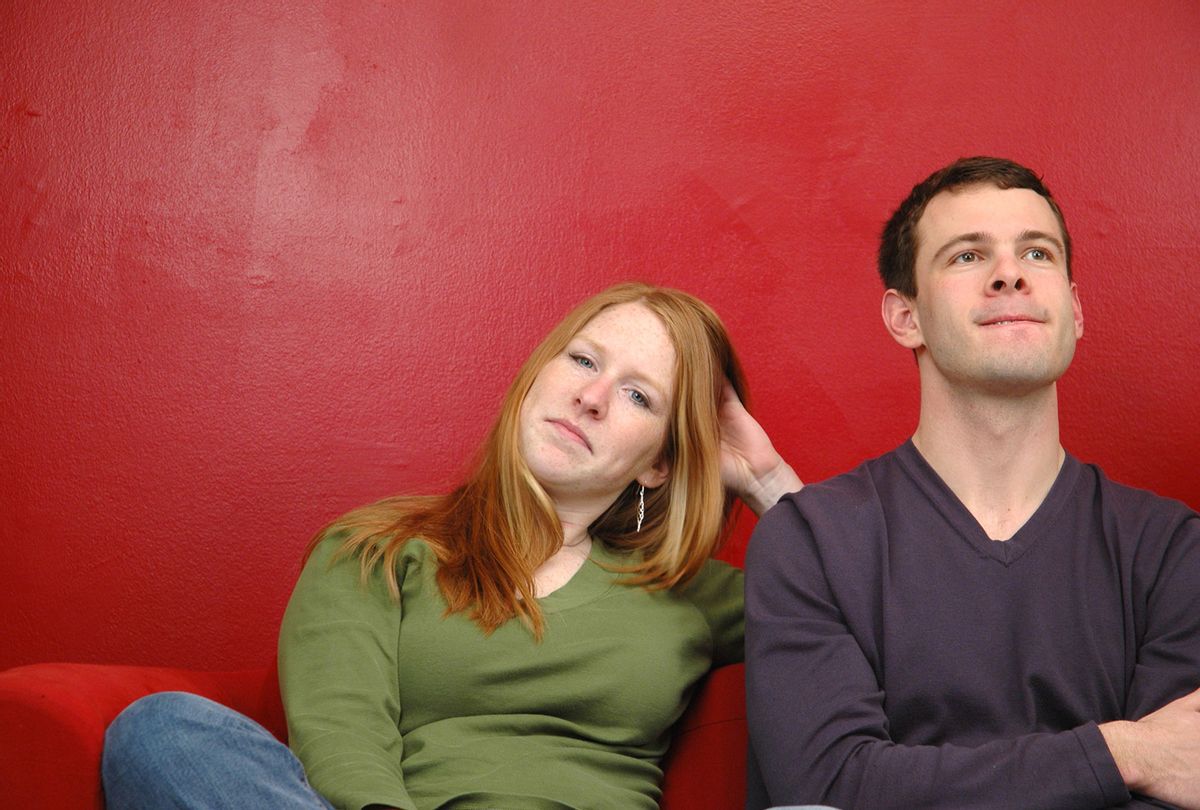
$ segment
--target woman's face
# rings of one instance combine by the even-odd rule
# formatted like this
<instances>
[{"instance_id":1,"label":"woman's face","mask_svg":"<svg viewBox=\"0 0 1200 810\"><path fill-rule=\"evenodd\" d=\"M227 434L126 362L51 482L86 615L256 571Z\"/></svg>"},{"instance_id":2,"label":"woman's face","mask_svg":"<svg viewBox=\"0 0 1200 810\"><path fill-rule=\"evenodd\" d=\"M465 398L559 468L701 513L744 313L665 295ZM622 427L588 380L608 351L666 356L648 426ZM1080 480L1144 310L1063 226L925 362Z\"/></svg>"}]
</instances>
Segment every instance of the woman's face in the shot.
<instances>
[{"instance_id":1,"label":"woman's face","mask_svg":"<svg viewBox=\"0 0 1200 810\"><path fill-rule=\"evenodd\" d=\"M673 407L676 351L661 320L640 302L607 307L584 326L559 354L542 368L525 398L520 414L520 450L532 473L560 508L586 509L598 515L635 479L649 488L664 483L670 468L660 457Z\"/></svg>"}]
</instances>

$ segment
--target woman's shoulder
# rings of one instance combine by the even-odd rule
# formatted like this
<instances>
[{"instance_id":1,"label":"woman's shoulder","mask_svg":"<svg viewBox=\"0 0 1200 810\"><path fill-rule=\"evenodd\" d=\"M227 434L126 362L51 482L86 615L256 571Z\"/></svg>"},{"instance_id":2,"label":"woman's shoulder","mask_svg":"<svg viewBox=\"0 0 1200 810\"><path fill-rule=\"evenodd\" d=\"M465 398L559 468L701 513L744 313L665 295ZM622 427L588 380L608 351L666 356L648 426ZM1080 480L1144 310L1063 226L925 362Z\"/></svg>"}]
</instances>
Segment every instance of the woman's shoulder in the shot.
<instances>
[{"instance_id":1,"label":"woman's shoulder","mask_svg":"<svg viewBox=\"0 0 1200 810\"><path fill-rule=\"evenodd\" d=\"M352 564L362 566L365 558L371 568L380 569L378 563L383 560L385 551L393 542L392 536L376 534L364 536L362 532L335 522L314 541L306 562L306 567L320 565L323 569ZM397 545L392 559L394 568L405 568L412 564L436 560L436 556L427 541L419 537L406 538Z\"/></svg>"},{"instance_id":2,"label":"woman's shoulder","mask_svg":"<svg viewBox=\"0 0 1200 810\"><path fill-rule=\"evenodd\" d=\"M742 568L727 562L713 558L707 558L700 566L694 575L666 590L688 599L705 598L714 593L724 594L734 587L740 589L743 578ZM644 561L643 551L637 548L629 549L616 548L597 540L592 556L605 567L620 572L628 572L636 570Z\"/></svg>"},{"instance_id":3,"label":"woman's shoulder","mask_svg":"<svg viewBox=\"0 0 1200 810\"><path fill-rule=\"evenodd\" d=\"M726 601L732 595L741 595L744 577L742 569L727 562L709 558L692 578L675 589L679 593L691 601L705 603Z\"/></svg>"}]
</instances>

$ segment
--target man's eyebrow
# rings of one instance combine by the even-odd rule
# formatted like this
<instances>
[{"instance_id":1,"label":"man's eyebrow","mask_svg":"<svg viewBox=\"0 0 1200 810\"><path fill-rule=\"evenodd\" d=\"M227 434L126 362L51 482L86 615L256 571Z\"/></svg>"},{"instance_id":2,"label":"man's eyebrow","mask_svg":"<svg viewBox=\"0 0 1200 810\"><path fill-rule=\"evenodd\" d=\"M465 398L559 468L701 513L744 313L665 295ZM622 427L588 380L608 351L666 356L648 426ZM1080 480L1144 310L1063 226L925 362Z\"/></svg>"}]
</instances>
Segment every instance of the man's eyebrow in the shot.
<instances>
[{"instance_id":1,"label":"man's eyebrow","mask_svg":"<svg viewBox=\"0 0 1200 810\"><path fill-rule=\"evenodd\" d=\"M963 243L980 244L992 244L995 240L991 235L983 232L970 232L953 237L939 248L932 257L932 261L936 261L947 252L957 246Z\"/></svg>"},{"instance_id":2,"label":"man's eyebrow","mask_svg":"<svg viewBox=\"0 0 1200 810\"><path fill-rule=\"evenodd\" d=\"M970 232L953 237L939 248L932 257L932 261L936 262L947 252L963 244L982 244L989 245L995 242L994 237L990 234L982 232ZM1016 243L1022 243L1040 241L1050 242L1061 256L1066 251L1061 240L1053 234L1037 230L1024 230L1017 235Z\"/></svg>"},{"instance_id":3,"label":"man's eyebrow","mask_svg":"<svg viewBox=\"0 0 1200 810\"><path fill-rule=\"evenodd\" d=\"M1024 242L1043 241L1051 243L1056 249L1061 256L1065 251L1062 241L1057 237L1052 234L1040 231L1032 230L1026 230L1019 234L1017 240L1020 243Z\"/></svg>"}]
</instances>

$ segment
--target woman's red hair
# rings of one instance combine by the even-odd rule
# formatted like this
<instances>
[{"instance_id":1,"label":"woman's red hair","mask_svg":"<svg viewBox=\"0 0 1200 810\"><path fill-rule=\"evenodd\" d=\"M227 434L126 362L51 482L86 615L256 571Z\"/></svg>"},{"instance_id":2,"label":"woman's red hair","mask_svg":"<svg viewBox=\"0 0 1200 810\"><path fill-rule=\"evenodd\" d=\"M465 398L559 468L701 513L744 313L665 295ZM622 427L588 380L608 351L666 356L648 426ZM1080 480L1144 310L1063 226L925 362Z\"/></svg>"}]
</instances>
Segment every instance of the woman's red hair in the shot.
<instances>
[{"instance_id":1,"label":"woman's red hair","mask_svg":"<svg viewBox=\"0 0 1200 810\"><path fill-rule=\"evenodd\" d=\"M484 442L468 480L446 496L397 496L349 512L319 533L313 545L332 531L345 535L338 556L359 555L364 578L381 565L393 596L399 598L394 559L408 539L422 538L439 560L437 580L450 612L469 611L471 618L487 633L513 618L521 618L539 638L544 625L532 578L536 569L562 546L562 530L553 503L531 473L519 451L519 416L523 402L540 370L599 312L614 305L640 303L661 319L676 349L675 398L662 454L671 466L667 483L646 494L646 519L639 533L636 529L637 485L634 481L588 529L591 536L615 549L630 551L626 583L655 589L672 587L689 580L720 545L733 500L725 495L720 479L718 407L726 379L745 402L745 379L723 324L709 306L687 293L639 283L624 283L609 288L579 304L548 334L522 366L507 393L496 422Z\"/></svg>"}]
</instances>

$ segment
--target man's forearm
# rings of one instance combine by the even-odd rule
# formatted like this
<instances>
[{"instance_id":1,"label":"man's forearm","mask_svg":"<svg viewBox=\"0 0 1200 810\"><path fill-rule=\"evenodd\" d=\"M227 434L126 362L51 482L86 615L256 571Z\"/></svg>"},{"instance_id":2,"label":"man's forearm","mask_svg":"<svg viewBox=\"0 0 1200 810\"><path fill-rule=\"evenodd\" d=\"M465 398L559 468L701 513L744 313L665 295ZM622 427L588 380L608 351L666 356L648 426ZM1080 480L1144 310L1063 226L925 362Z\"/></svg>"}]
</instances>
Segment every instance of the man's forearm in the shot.
<instances>
[{"instance_id":1,"label":"man's forearm","mask_svg":"<svg viewBox=\"0 0 1200 810\"><path fill-rule=\"evenodd\" d=\"M1200 807L1200 689L1170 703L1138 721L1116 721L1100 725L1099 729L1129 791L1151 796L1190 810Z\"/></svg>"}]
</instances>

